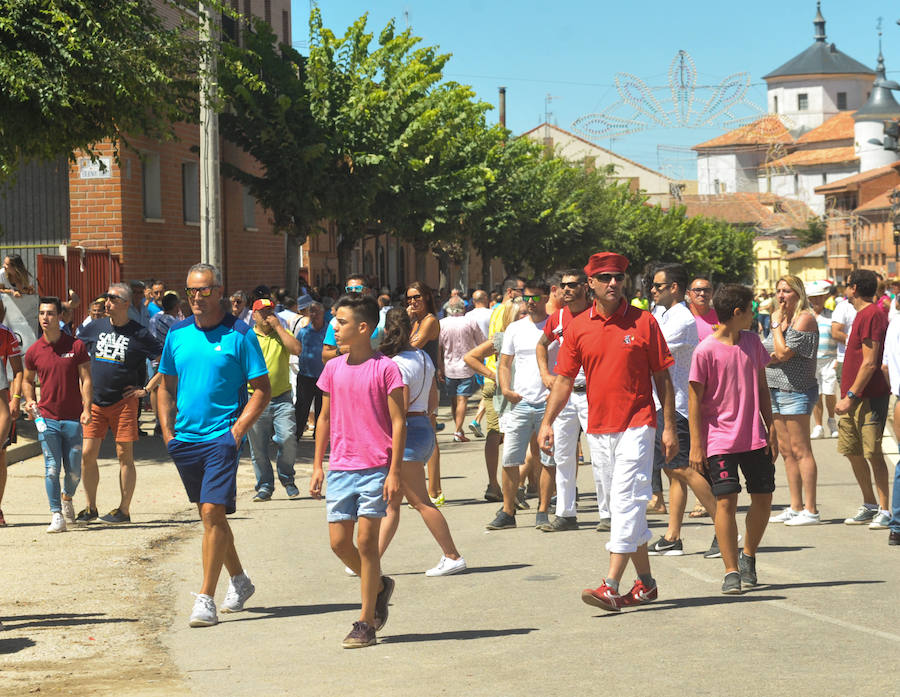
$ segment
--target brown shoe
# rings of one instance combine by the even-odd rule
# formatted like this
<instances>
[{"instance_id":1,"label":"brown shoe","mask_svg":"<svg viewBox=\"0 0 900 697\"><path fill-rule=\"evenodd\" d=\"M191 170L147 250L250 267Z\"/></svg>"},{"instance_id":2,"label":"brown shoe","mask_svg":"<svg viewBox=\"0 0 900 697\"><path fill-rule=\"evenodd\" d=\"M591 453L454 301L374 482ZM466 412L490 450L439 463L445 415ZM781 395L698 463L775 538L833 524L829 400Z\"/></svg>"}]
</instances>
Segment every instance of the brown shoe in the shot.
<instances>
[{"instance_id":1,"label":"brown shoe","mask_svg":"<svg viewBox=\"0 0 900 697\"><path fill-rule=\"evenodd\" d=\"M348 649L364 648L376 644L376 630L365 622L358 621L353 623L353 628L349 634L345 637L342 643L343 648Z\"/></svg>"},{"instance_id":2,"label":"brown shoe","mask_svg":"<svg viewBox=\"0 0 900 697\"><path fill-rule=\"evenodd\" d=\"M395 586L395 582L390 576L381 576L383 587L376 597L375 612L375 625L373 632L381 630L387 621L389 612L389 602Z\"/></svg>"}]
</instances>

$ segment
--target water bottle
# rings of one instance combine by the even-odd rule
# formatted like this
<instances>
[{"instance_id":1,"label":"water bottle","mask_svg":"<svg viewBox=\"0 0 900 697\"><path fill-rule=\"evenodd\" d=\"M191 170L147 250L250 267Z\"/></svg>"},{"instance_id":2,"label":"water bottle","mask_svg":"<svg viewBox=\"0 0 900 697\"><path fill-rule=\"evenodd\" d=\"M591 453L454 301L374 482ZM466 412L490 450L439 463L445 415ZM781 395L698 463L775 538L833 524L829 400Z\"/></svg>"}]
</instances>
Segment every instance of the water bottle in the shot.
<instances>
[{"instance_id":1,"label":"water bottle","mask_svg":"<svg viewBox=\"0 0 900 697\"><path fill-rule=\"evenodd\" d=\"M44 418L41 414L36 404L32 406L31 412L36 428L39 433L45 432L47 428L46 422Z\"/></svg>"}]
</instances>

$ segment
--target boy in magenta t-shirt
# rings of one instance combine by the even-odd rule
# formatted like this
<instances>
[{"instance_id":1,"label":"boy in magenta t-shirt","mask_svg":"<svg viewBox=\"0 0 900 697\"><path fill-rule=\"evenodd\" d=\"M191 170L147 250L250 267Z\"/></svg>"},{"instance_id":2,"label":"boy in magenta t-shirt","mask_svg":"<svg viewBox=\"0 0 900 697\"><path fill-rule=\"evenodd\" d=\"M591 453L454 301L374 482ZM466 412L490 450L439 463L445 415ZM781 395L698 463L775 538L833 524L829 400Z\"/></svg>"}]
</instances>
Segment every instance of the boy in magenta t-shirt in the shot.
<instances>
[{"instance_id":1,"label":"boy in magenta t-shirt","mask_svg":"<svg viewBox=\"0 0 900 697\"><path fill-rule=\"evenodd\" d=\"M316 429L316 443L310 492L313 497L321 498L324 475L323 460L330 439L331 447L326 495L326 505L331 547L340 560L361 579L362 608L360 618L343 642L343 648L361 648L376 643L376 633L386 622L394 580L381 574L378 543L381 520L386 514L388 502L400 494L400 464L404 450L406 423L402 376L395 362L371 348L370 338L380 319L375 299L364 297L343 297L336 305L336 340L343 353L327 363L317 383L323 394L322 407ZM356 546L352 538L357 520L359 524Z\"/></svg>"},{"instance_id":2,"label":"boy in magenta t-shirt","mask_svg":"<svg viewBox=\"0 0 900 697\"><path fill-rule=\"evenodd\" d=\"M689 421L691 437L690 465L698 472L707 474L717 502L715 521L716 534L726 571L722 592L728 594L740 594L743 586L756 586L755 555L769 519L774 481L774 460L776 453L770 396L764 369L771 358L756 333L749 331L753 319L751 290L741 285L727 284L720 288L712 302L721 323L714 332L699 344L693 355L689 379ZM751 504L747 514L744 547L739 556L736 516L738 494L741 490L737 468L743 472L747 490L751 497Z\"/></svg>"}]
</instances>

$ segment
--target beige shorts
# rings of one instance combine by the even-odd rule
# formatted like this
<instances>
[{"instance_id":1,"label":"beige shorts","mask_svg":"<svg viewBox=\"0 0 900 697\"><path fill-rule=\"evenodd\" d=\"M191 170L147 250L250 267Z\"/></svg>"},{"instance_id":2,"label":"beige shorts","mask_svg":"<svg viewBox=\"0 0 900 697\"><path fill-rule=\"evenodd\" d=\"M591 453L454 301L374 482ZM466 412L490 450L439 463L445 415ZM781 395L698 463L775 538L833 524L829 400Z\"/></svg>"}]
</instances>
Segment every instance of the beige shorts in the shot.
<instances>
[{"instance_id":1,"label":"beige shorts","mask_svg":"<svg viewBox=\"0 0 900 697\"><path fill-rule=\"evenodd\" d=\"M862 456L869 459L882 454L881 442L886 422L890 395L879 397L854 400L854 404L850 411L841 417L838 423L838 439L837 448L840 453L847 456Z\"/></svg>"},{"instance_id":2,"label":"beige shorts","mask_svg":"<svg viewBox=\"0 0 900 697\"><path fill-rule=\"evenodd\" d=\"M484 401L485 411L485 432L495 431L499 433L499 418L493 404L493 398L496 391L496 383L492 380L485 378L482 390L482 396Z\"/></svg>"}]
</instances>

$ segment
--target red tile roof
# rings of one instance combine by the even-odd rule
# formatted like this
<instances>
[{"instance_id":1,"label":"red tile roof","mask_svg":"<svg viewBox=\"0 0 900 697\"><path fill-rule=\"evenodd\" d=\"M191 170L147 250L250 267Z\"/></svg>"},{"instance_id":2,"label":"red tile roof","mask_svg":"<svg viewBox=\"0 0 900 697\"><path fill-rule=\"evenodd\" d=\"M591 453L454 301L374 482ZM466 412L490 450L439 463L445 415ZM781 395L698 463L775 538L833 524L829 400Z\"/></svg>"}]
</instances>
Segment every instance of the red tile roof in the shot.
<instances>
[{"instance_id":1,"label":"red tile roof","mask_svg":"<svg viewBox=\"0 0 900 697\"><path fill-rule=\"evenodd\" d=\"M683 195L682 200L688 217L703 216L719 219L735 225L753 226L760 231L769 231L806 228L808 219L815 215L804 202L771 194L744 192L728 194L708 195Z\"/></svg>"},{"instance_id":2,"label":"red tile roof","mask_svg":"<svg viewBox=\"0 0 900 697\"><path fill-rule=\"evenodd\" d=\"M890 209L891 207L891 203L890 196L893 190L887 190L855 209L855 212L870 211Z\"/></svg>"},{"instance_id":3,"label":"red tile roof","mask_svg":"<svg viewBox=\"0 0 900 697\"><path fill-rule=\"evenodd\" d=\"M854 162L858 160L853 146L822 148L796 151L786 156L764 164L764 168L819 166L825 164L834 164Z\"/></svg>"},{"instance_id":4,"label":"red tile roof","mask_svg":"<svg viewBox=\"0 0 900 697\"><path fill-rule=\"evenodd\" d=\"M890 173L900 168L900 161L878 168L870 170L835 181L815 188L814 192L820 194L835 193L843 191L851 191L856 190L861 182L880 177Z\"/></svg>"},{"instance_id":5,"label":"red tile roof","mask_svg":"<svg viewBox=\"0 0 900 697\"><path fill-rule=\"evenodd\" d=\"M809 143L824 142L836 140L854 140L854 123L853 116L856 111L843 111L825 121L823 124L811 130L796 139L796 143Z\"/></svg>"},{"instance_id":6,"label":"red tile roof","mask_svg":"<svg viewBox=\"0 0 900 697\"><path fill-rule=\"evenodd\" d=\"M806 258L813 258L825 256L825 250L826 242L822 241L806 247L805 247L787 255L784 257L788 260Z\"/></svg>"},{"instance_id":7,"label":"red tile roof","mask_svg":"<svg viewBox=\"0 0 900 697\"><path fill-rule=\"evenodd\" d=\"M742 145L769 145L777 143L790 144L794 141L788 130L777 115L767 115L747 125L731 131L698 145L692 146L694 150Z\"/></svg>"}]
</instances>

